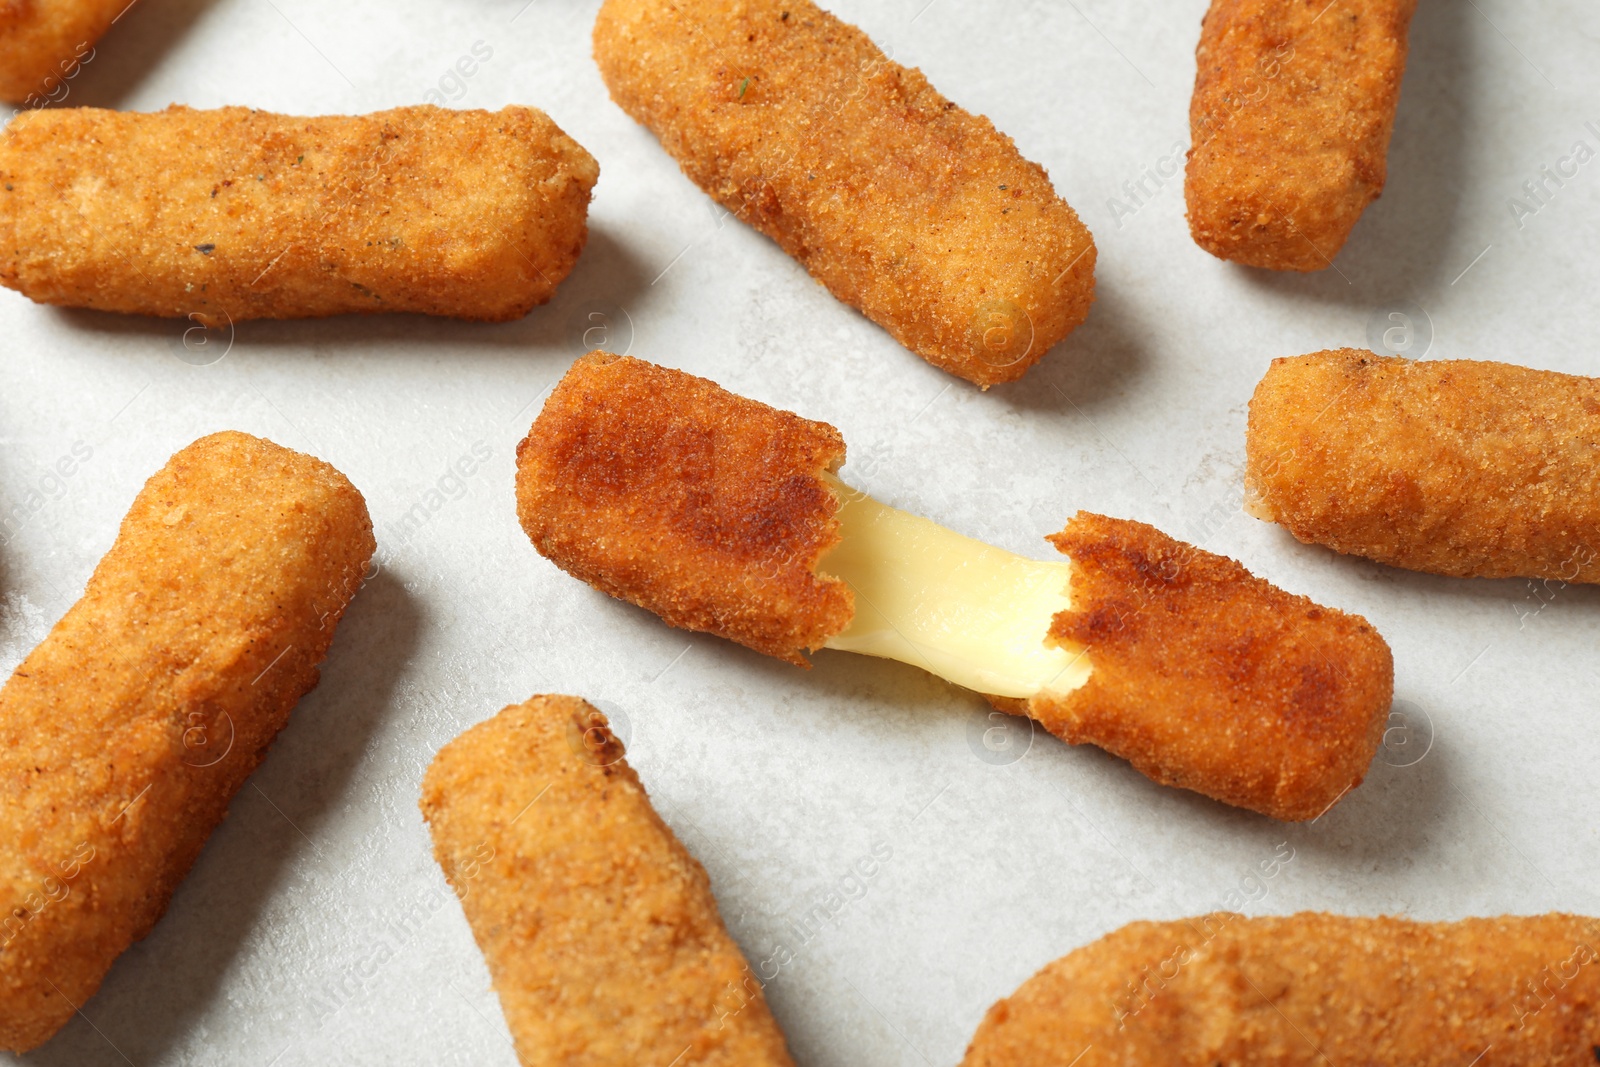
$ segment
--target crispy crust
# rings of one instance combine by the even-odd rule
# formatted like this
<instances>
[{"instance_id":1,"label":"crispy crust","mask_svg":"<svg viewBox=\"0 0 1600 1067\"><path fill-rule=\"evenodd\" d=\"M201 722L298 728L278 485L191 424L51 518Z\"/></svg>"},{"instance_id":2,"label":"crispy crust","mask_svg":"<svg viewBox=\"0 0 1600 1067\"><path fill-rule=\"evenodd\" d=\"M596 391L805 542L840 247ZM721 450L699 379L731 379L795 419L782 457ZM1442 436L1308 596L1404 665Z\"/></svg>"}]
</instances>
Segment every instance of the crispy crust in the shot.
<instances>
[{"instance_id":1,"label":"crispy crust","mask_svg":"<svg viewBox=\"0 0 1600 1067\"><path fill-rule=\"evenodd\" d=\"M1415 0L1302 0L1214 0L1203 22L1190 115L1192 142L1185 188L1191 234L1199 246L1222 259L1275 270L1316 271L1329 266L1367 205L1381 194L1386 178L1386 161L1407 53L1407 36Z\"/></svg>"},{"instance_id":2,"label":"crispy crust","mask_svg":"<svg viewBox=\"0 0 1600 1067\"><path fill-rule=\"evenodd\" d=\"M795 663L849 625L854 600L846 583L816 574L819 559L839 540L836 499L820 475L841 465L845 450L837 430L732 394L705 380L624 357L593 352L577 362L557 387L518 452L518 511L524 528L540 553L595 587L653 611L672 625L714 633ZM1283 819L1313 819L1361 781L1379 742L1392 693L1392 661L1386 644L1364 621L1278 590L1230 560L1181 544L1142 524L1080 513L1053 542L1073 559L1073 609L1055 616L1049 637L1088 647L1094 671L1086 685L1068 695L993 702L1009 711L1026 712L1070 743L1093 743L1124 758L1153 779Z\"/></svg>"},{"instance_id":3,"label":"crispy crust","mask_svg":"<svg viewBox=\"0 0 1600 1067\"><path fill-rule=\"evenodd\" d=\"M416 106L359 116L299 118L235 107L204 112L176 106L159 113L139 114L84 108L26 112L14 118L0 144L0 282L39 302L170 317L190 317L212 327L254 318L301 318L352 312L405 311L481 320L512 320L549 299L585 244L587 205L599 168L588 154L537 110L513 106L496 113Z\"/></svg>"},{"instance_id":4,"label":"crispy crust","mask_svg":"<svg viewBox=\"0 0 1600 1067\"><path fill-rule=\"evenodd\" d=\"M675 627L709 632L796 664L850 624L853 595L842 581L816 575L817 560L838 541L837 500L820 475L842 465L846 447L837 429L728 392L708 380L629 358L596 351L577 361L557 386L517 452L517 500L520 522L538 551L564 570L613 596L644 606Z\"/></svg>"},{"instance_id":5,"label":"crispy crust","mask_svg":"<svg viewBox=\"0 0 1600 1067\"><path fill-rule=\"evenodd\" d=\"M1404 568L1452 576L1527 577L1586 583L1600 583L1600 380L1485 361L1414 361L1344 348L1274 361L1254 392L1249 411L1246 476L1254 513L1281 523L1300 540Z\"/></svg>"},{"instance_id":6,"label":"crispy crust","mask_svg":"<svg viewBox=\"0 0 1600 1067\"><path fill-rule=\"evenodd\" d=\"M594 54L614 100L636 120L651 129L694 182L740 218L775 240L838 298L856 308L930 363L984 387L1017 378L1087 316L1093 297L1095 252L1092 238L1071 208L1056 195L1043 168L1022 158L1009 138L941 96L918 71L891 62L864 34L805 0L606 0L594 27Z\"/></svg>"},{"instance_id":7,"label":"crispy crust","mask_svg":"<svg viewBox=\"0 0 1600 1067\"><path fill-rule=\"evenodd\" d=\"M1215 1067L1370 1067L1377 1064L1417 1067L1594 1067L1600 1051L1600 920L1564 915L1470 919L1453 923L1419 923L1393 918L1350 918L1317 913L1254 920L1227 912L1172 922L1131 924L1045 967L1008 998L994 1004L977 1031L962 1067L1026 1067L1071 1063L1083 1067Z\"/></svg>"},{"instance_id":8,"label":"crispy crust","mask_svg":"<svg viewBox=\"0 0 1600 1067\"><path fill-rule=\"evenodd\" d=\"M337 623L361 582L375 544L363 497L328 464L242 433L221 433L201 439L175 455L142 489L82 596L0 690L0 909L0 1048L23 1051L46 1041L94 993L119 953L150 931L239 787L261 761L297 700L314 686Z\"/></svg>"},{"instance_id":9,"label":"crispy crust","mask_svg":"<svg viewBox=\"0 0 1600 1067\"><path fill-rule=\"evenodd\" d=\"M658 816L603 714L579 698L538 695L467 731L440 751L424 777L421 806L433 837L435 855L461 902L488 966L522 1064L531 1067L624 1067L647 1064L712 1067L793 1067L784 1040L765 1003L762 988L724 927L705 872Z\"/></svg>"},{"instance_id":10,"label":"crispy crust","mask_svg":"<svg viewBox=\"0 0 1600 1067\"><path fill-rule=\"evenodd\" d=\"M1361 781L1380 743L1392 695L1393 661L1386 643L1366 621L1278 589L1230 559L1186 545L1145 524L1080 512L1051 542L1073 559L1072 608L1054 617L1049 638L1086 646L1094 669L1085 685L1063 697L1044 694L1029 701L1027 711L1053 733L1071 743L1091 743L1130 761L1142 773L1158 781L1288 821L1315 818Z\"/></svg>"},{"instance_id":11,"label":"crispy crust","mask_svg":"<svg viewBox=\"0 0 1600 1067\"><path fill-rule=\"evenodd\" d=\"M63 99L62 84L75 75L81 65L94 59L94 45L124 10L131 6L131 0L0 0L0 100L32 108Z\"/></svg>"}]
</instances>

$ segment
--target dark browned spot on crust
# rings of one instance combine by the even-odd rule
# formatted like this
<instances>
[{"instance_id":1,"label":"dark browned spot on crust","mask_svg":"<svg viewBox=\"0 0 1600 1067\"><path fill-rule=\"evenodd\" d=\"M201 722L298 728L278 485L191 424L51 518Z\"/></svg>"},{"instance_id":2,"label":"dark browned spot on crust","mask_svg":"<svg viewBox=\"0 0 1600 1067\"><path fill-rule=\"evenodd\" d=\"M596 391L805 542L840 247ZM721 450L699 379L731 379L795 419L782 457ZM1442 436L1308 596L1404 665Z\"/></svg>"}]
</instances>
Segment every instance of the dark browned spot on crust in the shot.
<instances>
[{"instance_id":1,"label":"dark browned spot on crust","mask_svg":"<svg viewBox=\"0 0 1600 1067\"><path fill-rule=\"evenodd\" d=\"M673 626L714 633L771 655L803 665L802 651L817 649L851 621L854 600L844 583L815 575L818 558L838 541L835 498L820 476L843 463L844 443L835 429L733 394L704 379L625 357L593 352L576 363L555 390L518 451L518 508L523 527L541 554L595 587L653 611Z\"/></svg>"},{"instance_id":2,"label":"dark browned spot on crust","mask_svg":"<svg viewBox=\"0 0 1600 1067\"><path fill-rule=\"evenodd\" d=\"M1072 609L1055 616L1050 637L1087 646L1093 671L1086 685L1063 698L1044 695L1030 701L1030 712L1054 733L1073 743L1093 743L1123 757L1154 779L1284 819L1313 818L1361 780L1378 744L1392 694L1392 660L1386 644L1365 621L1279 590L1227 558L1184 544L1144 524L1080 512L1052 542L1073 559Z\"/></svg>"}]
</instances>

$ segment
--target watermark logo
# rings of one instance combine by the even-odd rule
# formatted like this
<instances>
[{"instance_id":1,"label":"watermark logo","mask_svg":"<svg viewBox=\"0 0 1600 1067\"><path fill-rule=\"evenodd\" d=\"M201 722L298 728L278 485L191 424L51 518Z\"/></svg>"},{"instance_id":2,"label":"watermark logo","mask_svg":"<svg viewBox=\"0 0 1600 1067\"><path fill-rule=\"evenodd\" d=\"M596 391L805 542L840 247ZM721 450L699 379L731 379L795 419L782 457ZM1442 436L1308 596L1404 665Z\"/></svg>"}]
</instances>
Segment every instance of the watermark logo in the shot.
<instances>
[{"instance_id":1,"label":"watermark logo","mask_svg":"<svg viewBox=\"0 0 1600 1067\"><path fill-rule=\"evenodd\" d=\"M1010 300L994 300L981 305L972 317L970 324L970 348L975 358L991 367L1000 368L1013 366L1027 358L1034 344L1034 325L1030 316L1020 307Z\"/></svg>"},{"instance_id":2,"label":"watermark logo","mask_svg":"<svg viewBox=\"0 0 1600 1067\"><path fill-rule=\"evenodd\" d=\"M171 339L170 344L174 355L183 362L192 366L209 366L218 363L230 353L235 339L235 328L230 316L223 315L228 320L226 325L221 327L207 327L200 313L190 313L184 321L191 323Z\"/></svg>"},{"instance_id":3,"label":"watermark logo","mask_svg":"<svg viewBox=\"0 0 1600 1067\"><path fill-rule=\"evenodd\" d=\"M591 710L584 712L571 724L567 736L569 746L584 762L597 767L611 766L623 759L631 739L631 724L626 714L617 708L608 707L606 711Z\"/></svg>"},{"instance_id":4,"label":"watermark logo","mask_svg":"<svg viewBox=\"0 0 1600 1067\"><path fill-rule=\"evenodd\" d=\"M74 50L74 54L58 61L54 69L40 82L38 90L28 94L21 107L7 117L7 121L22 110L33 110L64 102L71 93L70 81L78 76L81 70L95 59L95 49L87 42L81 42Z\"/></svg>"},{"instance_id":5,"label":"watermark logo","mask_svg":"<svg viewBox=\"0 0 1600 1067\"><path fill-rule=\"evenodd\" d=\"M1547 965L1535 978L1525 980L1517 990L1518 996L1516 1029L1521 1030L1548 1005L1556 1001L1571 983L1579 977L1582 968L1600 960L1600 955L1588 943L1578 942L1566 960ZM1595 1051L1596 1060L1600 1062L1600 1051Z\"/></svg>"},{"instance_id":6,"label":"watermark logo","mask_svg":"<svg viewBox=\"0 0 1600 1067\"><path fill-rule=\"evenodd\" d=\"M462 99L467 93L468 83L494 55L493 47L482 40L473 42L469 54L462 54L451 67L447 68L432 87L425 92L423 98L424 103L442 107Z\"/></svg>"},{"instance_id":7,"label":"watermark logo","mask_svg":"<svg viewBox=\"0 0 1600 1067\"><path fill-rule=\"evenodd\" d=\"M1381 355L1420 359L1430 350L1434 335L1433 325L1427 312L1414 302L1408 301L1375 309L1369 317L1366 331L1369 350Z\"/></svg>"},{"instance_id":8,"label":"watermark logo","mask_svg":"<svg viewBox=\"0 0 1600 1067\"><path fill-rule=\"evenodd\" d=\"M60 499L68 494L71 479L95 455L93 447L80 439L51 466L44 469L34 482L26 488L20 501L7 512L0 513L0 547L9 544L51 501Z\"/></svg>"},{"instance_id":9,"label":"watermark logo","mask_svg":"<svg viewBox=\"0 0 1600 1067\"><path fill-rule=\"evenodd\" d=\"M1585 165L1595 157L1596 151L1587 141L1580 139L1574 141L1568 153L1557 158L1553 164L1541 164L1535 177L1523 182L1517 195L1506 198L1507 208L1519 231L1525 228L1527 219L1536 215L1552 204L1567 184L1578 178ZM1593 121L1585 123L1585 131L1600 140L1600 127Z\"/></svg>"},{"instance_id":10,"label":"watermark logo","mask_svg":"<svg viewBox=\"0 0 1600 1067\"><path fill-rule=\"evenodd\" d=\"M634 323L627 310L616 304L605 304L591 307L576 314L569 320L568 329L571 351L580 356L596 350L602 350L618 355L629 355L634 338Z\"/></svg>"},{"instance_id":11,"label":"watermark logo","mask_svg":"<svg viewBox=\"0 0 1600 1067\"><path fill-rule=\"evenodd\" d=\"M187 766L203 769L218 764L230 754L236 735L234 722L226 711L209 714L195 709L185 715L185 728L181 736L180 760Z\"/></svg>"},{"instance_id":12,"label":"watermark logo","mask_svg":"<svg viewBox=\"0 0 1600 1067\"><path fill-rule=\"evenodd\" d=\"M885 469L894 455L894 447L892 443L878 438L859 451L850 452L850 473L865 479L873 478Z\"/></svg>"},{"instance_id":13,"label":"watermark logo","mask_svg":"<svg viewBox=\"0 0 1600 1067\"><path fill-rule=\"evenodd\" d=\"M844 873L813 896L802 912L790 915L770 953L756 965L756 974L762 986L775 980L783 970L795 962L806 948L827 929L841 921L841 916L864 897L883 868L894 856L894 848L885 841L877 841L848 867Z\"/></svg>"},{"instance_id":14,"label":"watermark logo","mask_svg":"<svg viewBox=\"0 0 1600 1067\"><path fill-rule=\"evenodd\" d=\"M451 894L431 886L409 904L386 917L378 932L363 945L359 952L322 981L320 991L308 997L308 1004L314 1016L312 1032L319 1032L347 1006L364 997L376 983L390 961L400 954L451 898ZM494 854L492 847L480 845L477 851L459 864L452 863L452 871L468 866L475 877L480 865L492 859Z\"/></svg>"},{"instance_id":15,"label":"watermark logo","mask_svg":"<svg viewBox=\"0 0 1600 1067\"><path fill-rule=\"evenodd\" d=\"M1218 903L1205 914L1186 923L1192 936L1180 935L1170 954L1153 966L1147 964L1139 974L1129 978L1122 990L1113 996L1111 1008L1119 1030L1127 1027L1128 1020L1138 1015L1178 978L1186 966L1229 925L1241 917L1238 909L1264 901L1270 892L1270 882L1279 876L1296 858L1296 849L1285 840L1277 845L1272 856L1262 860L1246 872Z\"/></svg>"},{"instance_id":16,"label":"watermark logo","mask_svg":"<svg viewBox=\"0 0 1600 1067\"><path fill-rule=\"evenodd\" d=\"M384 529L385 535L392 540L394 549L407 545L447 504L461 500L469 492L470 482L482 469L492 454L487 442L480 439L472 444L469 451L458 456L397 520L386 523Z\"/></svg>"},{"instance_id":17,"label":"watermark logo","mask_svg":"<svg viewBox=\"0 0 1600 1067\"><path fill-rule=\"evenodd\" d=\"M1198 116L1196 133L1198 142L1197 148L1203 148L1223 130L1230 120L1250 107L1265 100L1284 68L1295 59L1294 41L1285 41L1272 50L1262 52L1257 58L1254 73L1246 72L1239 78L1235 91L1225 94L1216 110L1209 110Z\"/></svg>"},{"instance_id":18,"label":"watermark logo","mask_svg":"<svg viewBox=\"0 0 1600 1067\"><path fill-rule=\"evenodd\" d=\"M984 714L969 718L966 731L968 747L982 761L993 766L1006 766L1021 760L1031 748L1036 727L1032 718L1012 715L992 708Z\"/></svg>"},{"instance_id":19,"label":"watermark logo","mask_svg":"<svg viewBox=\"0 0 1600 1067\"><path fill-rule=\"evenodd\" d=\"M65 861L48 865L46 869L52 872L37 881L36 888L29 887L15 904L0 917L0 951L9 946L35 918L52 904L64 901L71 894L71 884L80 874L84 866L95 858L95 848L87 842L81 842Z\"/></svg>"},{"instance_id":20,"label":"watermark logo","mask_svg":"<svg viewBox=\"0 0 1600 1067\"><path fill-rule=\"evenodd\" d=\"M1596 562L1596 552L1586 545L1580 543L1562 564L1557 574L1552 577L1527 579L1523 604L1512 605L1519 619L1519 630L1526 629L1532 619L1536 619L1571 583L1580 579Z\"/></svg>"},{"instance_id":21,"label":"watermark logo","mask_svg":"<svg viewBox=\"0 0 1600 1067\"><path fill-rule=\"evenodd\" d=\"M1121 189L1124 198L1108 197L1106 207L1118 229L1124 228L1124 220L1135 215L1152 201L1182 170L1186 149L1183 140L1175 140L1167 153L1148 165L1142 166L1137 177L1123 182Z\"/></svg>"},{"instance_id":22,"label":"watermark logo","mask_svg":"<svg viewBox=\"0 0 1600 1067\"><path fill-rule=\"evenodd\" d=\"M1400 699L1392 703L1378 756L1385 764L1399 768L1415 766L1431 751L1434 738L1434 730L1431 718L1423 708L1408 700Z\"/></svg>"}]
</instances>

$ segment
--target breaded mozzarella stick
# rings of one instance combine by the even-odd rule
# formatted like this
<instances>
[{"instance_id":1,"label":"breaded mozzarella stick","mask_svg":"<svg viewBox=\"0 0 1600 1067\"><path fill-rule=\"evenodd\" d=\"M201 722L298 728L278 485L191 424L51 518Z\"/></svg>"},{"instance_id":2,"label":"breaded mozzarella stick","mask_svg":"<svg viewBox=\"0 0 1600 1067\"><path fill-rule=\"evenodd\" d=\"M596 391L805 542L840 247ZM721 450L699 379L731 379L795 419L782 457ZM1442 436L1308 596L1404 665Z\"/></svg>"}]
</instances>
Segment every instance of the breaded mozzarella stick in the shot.
<instances>
[{"instance_id":1,"label":"breaded mozzarella stick","mask_svg":"<svg viewBox=\"0 0 1600 1067\"><path fill-rule=\"evenodd\" d=\"M57 92L63 80L71 78L82 64L93 59L95 43L135 0L13 0L0 6L0 100L27 106L40 106L47 101L60 99Z\"/></svg>"},{"instance_id":2,"label":"breaded mozzarella stick","mask_svg":"<svg viewBox=\"0 0 1600 1067\"><path fill-rule=\"evenodd\" d=\"M1071 561L1039 562L996 549L874 500L837 480L845 445L836 429L729 393L707 380L598 351L578 360L553 392L518 451L517 499L520 521L540 554L597 588L650 610L675 627L706 631L803 666L804 652L828 647L903 660L988 697L998 708L1032 716L1069 743L1093 743L1121 756L1153 779L1283 819L1313 819L1361 781L1380 741L1393 687L1389 648L1365 621L1277 589L1230 560L1178 542L1143 524L1079 512L1052 541Z\"/></svg>"},{"instance_id":3,"label":"breaded mozzarella stick","mask_svg":"<svg viewBox=\"0 0 1600 1067\"><path fill-rule=\"evenodd\" d=\"M793 1067L782 1035L770 1014L758 982L723 925L704 870L658 816L603 714L579 698L538 695L468 730L442 749L425 774L421 803L438 860L461 903L485 958L523 1067Z\"/></svg>"},{"instance_id":4,"label":"breaded mozzarella stick","mask_svg":"<svg viewBox=\"0 0 1600 1067\"><path fill-rule=\"evenodd\" d=\"M1279 522L1300 540L1407 569L1460 577L1525 577L1600 584L1600 380L1487 361L1455 360L1414 361L1345 348L1273 361L1250 403L1247 442L1247 510L1263 520Z\"/></svg>"},{"instance_id":5,"label":"breaded mozzarella stick","mask_svg":"<svg viewBox=\"0 0 1600 1067\"><path fill-rule=\"evenodd\" d=\"M175 106L157 114L125 113L86 108L33 111L16 116L0 141L0 283L42 303L190 319L211 327L257 318L302 318L357 312L404 311L477 320L512 320L549 299L585 246L588 197L599 173L595 161L541 112L520 106L493 113L415 106L360 116L299 118L235 107L203 112Z\"/></svg>"},{"instance_id":6,"label":"breaded mozzarella stick","mask_svg":"<svg viewBox=\"0 0 1600 1067\"><path fill-rule=\"evenodd\" d=\"M689 178L735 215L773 239L839 299L856 308L928 362L983 387L1016 379L1086 318L1093 298L1095 250L1092 238L1071 208L1057 196L1043 168L1022 158L1010 138L940 95L919 71L892 63L861 31L804 0L606 0L594 28L595 56L613 99L633 118L653 131Z\"/></svg>"},{"instance_id":7,"label":"breaded mozzarella stick","mask_svg":"<svg viewBox=\"0 0 1600 1067\"><path fill-rule=\"evenodd\" d=\"M141 490L82 596L0 689L0 991L0 1049L28 1050L48 1040L93 995L118 955L152 929L234 795L255 769L299 698L314 687L339 619L362 581L375 545L363 497L338 471L323 462L260 439L232 432L209 435L177 453Z\"/></svg>"},{"instance_id":8,"label":"breaded mozzarella stick","mask_svg":"<svg viewBox=\"0 0 1600 1067\"><path fill-rule=\"evenodd\" d=\"M1156 1063L1172 1067L1399 1067L1591 1067L1600 1057L1600 920L1561 914L1424 923L1395 918L1351 918L1314 912L1272 919L1215 913L1171 922L1130 924L1050 964L989 1010L969 1048L961 1067L1140 1067Z\"/></svg>"},{"instance_id":9,"label":"breaded mozzarella stick","mask_svg":"<svg viewBox=\"0 0 1600 1067\"><path fill-rule=\"evenodd\" d=\"M1190 115L1192 143L1185 188L1191 234L1200 247L1225 260L1276 270L1315 271L1329 267L1368 204L1381 194L1407 53L1407 36L1416 0L1214 0L1203 22Z\"/></svg>"}]
</instances>

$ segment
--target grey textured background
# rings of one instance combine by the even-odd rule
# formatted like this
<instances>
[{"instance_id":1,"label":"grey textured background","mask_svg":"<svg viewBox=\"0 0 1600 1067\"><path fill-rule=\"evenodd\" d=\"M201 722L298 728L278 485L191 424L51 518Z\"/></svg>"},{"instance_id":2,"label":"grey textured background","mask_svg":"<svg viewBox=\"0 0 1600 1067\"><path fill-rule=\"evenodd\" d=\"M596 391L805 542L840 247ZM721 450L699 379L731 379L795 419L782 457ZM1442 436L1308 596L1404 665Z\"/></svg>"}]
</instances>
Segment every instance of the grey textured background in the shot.
<instances>
[{"instance_id":1,"label":"grey textured background","mask_svg":"<svg viewBox=\"0 0 1600 1067\"><path fill-rule=\"evenodd\" d=\"M793 952L767 993L805 1067L955 1063L985 1008L1046 962L1126 922L1235 905L1252 914L1315 909L1437 918L1558 908L1600 914L1600 803L1593 788L1600 597L1590 589L1436 579L1333 556L1239 513L1245 403L1270 357L1366 341L1370 324L1409 304L1425 310L1433 357L1481 357L1597 374L1599 159L1519 221L1510 200L1581 140L1600 150L1600 11L1577 0L1421 0L1384 198L1367 213L1333 271L1274 277L1218 263L1189 243L1177 179L1127 214L1110 202L1186 140L1201 0L837 1L835 8L969 109L986 113L1049 173L1098 238L1100 298L1089 321L1020 382L984 394L925 365L813 283L771 244L716 210L609 100L588 54L594 2L550 0L320 4L305 0L142 0L102 43L65 103L145 109L242 103L290 113L355 113L444 95L457 107L541 106L602 161L588 251L554 301L516 324L483 326L399 317L245 324L208 366L184 362L183 324L47 309L0 291L0 503L29 521L0 551L0 668L14 665L76 597L141 483L184 443L221 427L246 430L329 459L364 491L379 529L381 572L350 609L323 674L150 938L127 953L80 1018L26 1063L49 1065L514 1064L485 969L431 855L415 801L422 767L459 730L534 692L576 692L626 716L633 760L664 815L709 869L729 925L753 961ZM517 527L512 504L513 451L542 397L588 339L710 377L738 392L837 424L851 446L846 479L893 503L1017 551L1049 556L1042 539L1079 507L1145 520L1242 561L1280 586L1368 616L1393 644L1404 721L1362 788L1313 826L1284 826L1149 783L1115 759L1038 735L1014 761L983 760L986 705L908 667L825 652L806 673L610 601L538 558ZM474 444L491 459L409 539L394 526ZM842 879L875 845L892 853L863 888ZM46 470L81 442L93 455L71 478L51 483ZM794 925L841 887L852 896L807 935ZM469 79L447 73L480 42L493 52ZM1268 879L1260 866L1289 849L1295 857Z\"/></svg>"}]
</instances>

